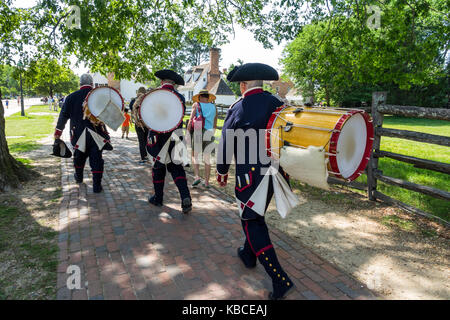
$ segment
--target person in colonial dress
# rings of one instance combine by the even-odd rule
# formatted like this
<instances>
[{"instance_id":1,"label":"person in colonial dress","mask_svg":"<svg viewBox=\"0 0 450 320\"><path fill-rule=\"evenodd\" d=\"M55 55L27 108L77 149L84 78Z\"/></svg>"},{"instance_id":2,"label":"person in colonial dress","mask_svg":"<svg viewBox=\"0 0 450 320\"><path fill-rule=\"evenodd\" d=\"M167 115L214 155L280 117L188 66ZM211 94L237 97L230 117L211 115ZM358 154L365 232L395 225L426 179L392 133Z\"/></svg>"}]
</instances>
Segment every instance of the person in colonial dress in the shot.
<instances>
[{"instance_id":1,"label":"person in colonial dress","mask_svg":"<svg viewBox=\"0 0 450 320\"><path fill-rule=\"evenodd\" d=\"M103 189L101 184L103 175L104 165L102 154L103 150L112 150L112 146L110 143L110 137L105 125L102 123L94 124L88 119L84 117L83 104L88 94L93 88L93 79L91 75L87 74L83 74L80 78L80 89L67 96L60 112L54 135L55 140L59 140L67 123L70 119L70 137L71 143L74 149L73 160L75 171L74 178L77 183L83 183L83 177L85 164L88 158L93 178L93 193L100 193Z\"/></svg>"},{"instance_id":2,"label":"person in colonial dress","mask_svg":"<svg viewBox=\"0 0 450 320\"><path fill-rule=\"evenodd\" d=\"M272 113L284 104L270 93L263 90L263 80L278 80L279 76L276 70L267 65L259 63L249 63L235 68L228 75L227 79L232 82L239 82L242 97L230 107L225 120L218 150L217 167L217 179L221 187L226 186L231 162L234 155L236 166L236 172L235 193L241 218L241 222L245 238L244 244L237 249L237 254L247 268L255 268L258 259L272 280L273 291L269 293L269 299L282 299L295 286L280 264L269 235L269 231L264 218L265 213L274 193L274 183L284 184L291 193L288 183L288 177L280 166L272 177L267 174L272 168L271 162L265 163L260 156L261 150L265 151L265 139L257 139L257 143L253 143L245 135L254 130L259 137L258 132L266 129ZM238 131L244 135L244 140L238 141ZM256 152L256 156L251 152Z\"/></svg>"},{"instance_id":3,"label":"person in colonial dress","mask_svg":"<svg viewBox=\"0 0 450 320\"><path fill-rule=\"evenodd\" d=\"M186 173L182 164L172 158L172 152L175 147L176 142L171 139L173 132L178 129L182 129L183 122L181 121L178 127L168 132L160 133L153 130L149 129L147 148L148 153L152 157L154 162L152 170L153 183L154 187L154 194L149 197L148 202L156 206L162 206L163 204L165 176L167 171L171 174L174 182L178 189L180 195L182 211L185 215L192 210L192 202L190 192L187 183ZM183 115L185 112L185 97L175 90L175 85L184 85L184 79L174 71L165 69L155 73L155 76L161 80L161 85L160 89L168 90L176 94L182 103ZM165 159L164 164L161 160Z\"/></svg>"}]
</instances>

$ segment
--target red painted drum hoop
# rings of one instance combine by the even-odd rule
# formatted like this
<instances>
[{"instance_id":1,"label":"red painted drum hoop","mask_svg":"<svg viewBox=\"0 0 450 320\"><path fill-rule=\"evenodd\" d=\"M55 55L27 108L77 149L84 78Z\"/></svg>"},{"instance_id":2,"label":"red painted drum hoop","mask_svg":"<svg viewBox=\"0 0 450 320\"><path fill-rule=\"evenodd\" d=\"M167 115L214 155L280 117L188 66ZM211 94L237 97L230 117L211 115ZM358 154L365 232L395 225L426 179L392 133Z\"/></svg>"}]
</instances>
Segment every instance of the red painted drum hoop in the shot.
<instances>
[{"instance_id":1,"label":"red painted drum hoop","mask_svg":"<svg viewBox=\"0 0 450 320\"><path fill-rule=\"evenodd\" d=\"M277 118L282 110L288 107L284 106L282 106L280 107L274 111L269 119L268 123L266 127L266 146L267 154L270 158L272 156L271 149L271 132L273 128L274 123Z\"/></svg>"},{"instance_id":2,"label":"red painted drum hoop","mask_svg":"<svg viewBox=\"0 0 450 320\"><path fill-rule=\"evenodd\" d=\"M157 133L167 133L176 130L183 120L184 116L184 112L182 112L182 115L180 120L176 126L169 130L164 131L160 131L152 129L153 128L148 127L148 125L142 121L141 106L146 97L150 94L157 91L162 90L167 91L175 95L180 102L182 107L183 107L183 103L179 96L171 90L169 89L163 88L159 88L150 91L145 94L140 103L138 107L139 109L139 116L141 120L141 121L148 129L153 131Z\"/></svg>"},{"instance_id":3,"label":"red painted drum hoop","mask_svg":"<svg viewBox=\"0 0 450 320\"><path fill-rule=\"evenodd\" d=\"M370 159L371 149L372 151L374 133L372 121L369 117L368 114L363 111L359 110L350 110L340 118L335 127L331 137L330 142L329 153L335 154L329 156L329 162L332 170L337 175L348 181L352 181L358 178L362 173L366 167ZM344 178L340 173L337 162L337 158L336 154L337 150L337 144L340 134L340 132L348 119L352 116L359 113L361 114L366 124L366 145L364 153L361 161L358 167L352 175L348 178Z\"/></svg>"}]
</instances>

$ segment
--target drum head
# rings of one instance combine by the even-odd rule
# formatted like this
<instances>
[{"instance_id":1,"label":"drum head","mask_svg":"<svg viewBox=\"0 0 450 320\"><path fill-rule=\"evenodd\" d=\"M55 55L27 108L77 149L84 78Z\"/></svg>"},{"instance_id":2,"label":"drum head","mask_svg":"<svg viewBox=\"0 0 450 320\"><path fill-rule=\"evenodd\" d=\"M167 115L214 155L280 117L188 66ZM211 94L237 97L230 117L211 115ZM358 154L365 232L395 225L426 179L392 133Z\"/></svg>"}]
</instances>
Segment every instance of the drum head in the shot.
<instances>
[{"instance_id":1,"label":"drum head","mask_svg":"<svg viewBox=\"0 0 450 320\"><path fill-rule=\"evenodd\" d=\"M179 97L174 93L168 90L162 89L158 89L147 94L142 101L140 108L140 115L143 123L150 129L157 132L167 132L172 131L178 127L182 120L184 115L183 104Z\"/></svg>"},{"instance_id":2,"label":"drum head","mask_svg":"<svg viewBox=\"0 0 450 320\"><path fill-rule=\"evenodd\" d=\"M343 126L340 133L337 145L337 156L336 158L339 171L343 178L347 179L353 175L359 168L365 154L367 142L367 128L366 121L360 113L356 113L347 120Z\"/></svg>"},{"instance_id":3,"label":"drum head","mask_svg":"<svg viewBox=\"0 0 450 320\"><path fill-rule=\"evenodd\" d=\"M110 101L110 100L116 105L123 111L124 105L123 99L119 92L114 89L110 87L97 87L91 91L87 97L87 103L89 111L91 112L93 116L98 117L102 112Z\"/></svg>"}]
</instances>

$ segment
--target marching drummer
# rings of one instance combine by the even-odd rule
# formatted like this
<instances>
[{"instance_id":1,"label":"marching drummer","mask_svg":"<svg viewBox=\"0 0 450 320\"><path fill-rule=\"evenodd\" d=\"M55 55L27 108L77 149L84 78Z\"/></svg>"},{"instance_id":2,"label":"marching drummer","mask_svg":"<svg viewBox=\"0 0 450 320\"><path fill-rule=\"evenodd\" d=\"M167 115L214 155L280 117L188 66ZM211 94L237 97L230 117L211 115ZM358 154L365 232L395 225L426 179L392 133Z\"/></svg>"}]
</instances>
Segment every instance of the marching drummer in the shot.
<instances>
[{"instance_id":1,"label":"marching drummer","mask_svg":"<svg viewBox=\"0 0 450 320\"><path fill-rule=\"evenodd\" d=\"M138 118L137 113L138 99L144 97L142 96L146 93L146 89L144 87L140 87L137 92L137 97L132 99L129 105L129 109L131 110L131 117L134 124L139 143L139 148L141 159L138 164L144 164L148 161L148 157L146 149L148 130L146 126L141 123Z\"/></svg>"},{"instance_id":2,"label":"marching drummer","mask_svg":"<svg viewBox=\"0 0 450 320\"><path fill-rule=\"evenodd\" d=\"M175 141L169 141L174 130L182 128L183 123L181 121L179 126L169 132L163 133L159 133L149 129L147 148L148 153L153 157L154 163L152 170L152 174L155 194L149 197L148 201L155 206L163 206L164 186L166 171L170 172L179 192L181 200L182 212L186 214L192 210L192 203L190 194L187 183L186 174L183 165L174 163L171 158L172 152L175 146ZM183 115L185 111L185 97L175 90L175 85L184 85L184 79L174 71L170 70L159 70L155 74L161 81L161 88L172 91L182 100ZM169 162L165 164L159 161L159 159L166 159L169 158ZM168 149L164 148L165 144L169 143Z\"/></svg>"},{"instance_id":3,"label":"marching drummer","mask_svg":"<svg viewBox=\"0 0 450 320\"><path fill-rule=\"evenodd\" d=\"M103 189L101 184L104 166L104 161L102 157L102 151L106 149L111 150L110 139L109 135L104 124L94 125L89 119L84 119L83 106L86 97L92 89L93 85L93 78L88 74L83 74L80 78L80 89L67 96L61 110L54 135L55 140L60 138L68 120L70 120L70 126L71 142L75 150L73 155L73 159L75 170L74 178L77 183L83 183L83 177L84 167L88 156L93 178L93 193L100 193Z\"/></svg>"},{"instance_id":4,"label":"marching drummer","mask_svg":"<svg viewBox=\"0 0 450 320\"><path fill-rule=\"evenodd\" d=\"M226 186L232 155L236 160L236 183L235 192L238 202L242 226L246 239L244 245L237 250L237 254L247 268L255 268L257 259L261 263L272 280L273 290L269 295L269 299L282 299L294 285L280 264L269 236L268 228L264 219L264 214L270 202L274 192L273 181L265 177L264 172L271 164L263 164L259 156L260 150L265 148L264 141L257 141L256 150L249 140L245 138L245 144L242 148L234 141L238 139L228 137L227 130L236 134L243 131L244 135L252 130L261 130L265 129L273 112L284 104L279 99L262 89L263 80L279 80L278 72L268 65L257 63L248 63L234 69L229 74L227 79L232 82L239 82L242 98L230 107L222 130L222 135L218 150L217 169L217 179L221 187ZM282 173L281 179L289 180L280 167L278 174ZM250 153L252 149L258 156L254 157ZM252 160L257 157L257 161Z\"/></svg>"}]
</instances>

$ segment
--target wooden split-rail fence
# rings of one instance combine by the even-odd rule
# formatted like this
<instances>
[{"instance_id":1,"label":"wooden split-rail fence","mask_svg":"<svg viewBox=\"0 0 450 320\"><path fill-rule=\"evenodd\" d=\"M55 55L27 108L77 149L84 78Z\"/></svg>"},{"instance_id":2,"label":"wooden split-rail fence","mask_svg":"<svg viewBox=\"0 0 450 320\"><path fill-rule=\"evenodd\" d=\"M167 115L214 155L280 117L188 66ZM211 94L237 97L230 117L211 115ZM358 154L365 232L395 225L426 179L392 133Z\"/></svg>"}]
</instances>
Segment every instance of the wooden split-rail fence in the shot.
<instances>
[{"instance_id":1,"label":"wooden split-rail fence","mask_svg":"<svg viewBox=\"0 0 450 320\"><path fill-rule=\"evenodd\" d=\"M418 168L430 170L446 174L450 174L450 164L418 158L386 151L380 149L381 140L381 136L398 138L450 147L450 137L436 135L397 129L383 128L383 124L384 114L396 115L408 117L433 119L450 121L450 109L392 105L386 104L387 98L387 92L374 92L372 98L372 105L370 110L365 110L371 112L374 128L374 140L371 158L365 171L367 175L367 185L365 184L353 181L348 183L334 178L329 178L329 183L344 185L354 188L367 191L369 199L373 201L380 200L399 207L406 211L433 219L447 226L450 225L447 221L393 198L388 196L377 190L378 181L420 193L440 199L450 201L450 193L446 190L442 190L427 186L384 175L382 170L378 167L379 159L384 157L411 164Z\"/></svg>"},{"instance_id":2,"label":"wooden split-rail fence","mask_svg":"<svg viewBox=\"0 0 450 320\"><path fill-rule=\"evenodd\" d=\"M408 212L431 218L447 226L450 225L447 221L390 197L380 192L377 188L378 181L410 190L448 201L450 201L450 193L446 190L442 190L391 177L384 175L378 166L378 159L384 157L411 164L418 168L430 170L446 174L450 174L450 164L418 158L386 151L380 150L381 136L398 138L450 147L450 137L436 135L404 130L400 130L387 128L383 128L383 120L384 114L396 115L408 117L433 119L450 121L450 109L438 108L427 108L412 106L408 106L392 105L386 104L387 98L387 92L374 92L372 96L372 106L364 111L371 113L374 127L374 140L371 158L365 172L367 175L367 184L361 183L356 181L348 182L331 177L328 180L329 183L343 185L358 189L367 191L369 199L373 201L380 200L393 205L400 207ZM225 106L219 106L220 114L223 115L229 109Z\"/></svg>"}]
</instances>

